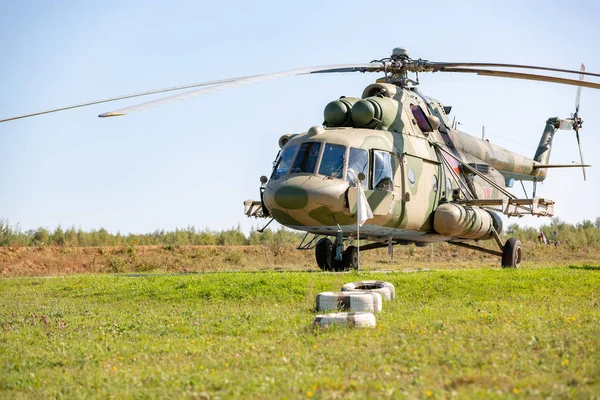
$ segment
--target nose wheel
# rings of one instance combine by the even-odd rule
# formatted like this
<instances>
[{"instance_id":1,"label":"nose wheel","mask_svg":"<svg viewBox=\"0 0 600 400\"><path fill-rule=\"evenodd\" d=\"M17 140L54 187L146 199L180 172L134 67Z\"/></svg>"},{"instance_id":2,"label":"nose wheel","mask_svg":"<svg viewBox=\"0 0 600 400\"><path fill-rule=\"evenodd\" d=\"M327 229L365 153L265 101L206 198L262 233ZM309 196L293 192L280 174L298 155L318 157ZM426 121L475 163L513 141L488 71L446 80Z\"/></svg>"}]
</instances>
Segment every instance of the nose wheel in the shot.
<instances>
[{"instance_id":1,"label":"nose wheel","mask_svg":"<svg viewBox=\"0 0 600 400\"><path fill-rule=\"evenodd\" d=\"M332 264L333 244L329 238L323 238L316 243L315 250L316 261L319 268L324 271L332 271Z\"/></svg>"},{"instance_id":2,"label":"nose wheel","mask_svg":"<svg viewBox=\"0 0 600 400\"><path fill-rule=\"evenodd\" d=\"M342 256L342 260L336 260L335 254L335 250L337 246L337 239L335 244L328 238L323 238L316 243L315 250L315 257L319 268L324 271L341 271L353 269L358 269L358 249L354 246L350 246L343 251Z\"/></svg>"},{"instance_id":3,"label":"nose wheel","mask_svg":"<svg viewBox=\"0 0 600 400\"><path fill-rule=\"evenodd\" d=\"M357 270L358 268L358 251L357 247L354 246L350 246L344 251L343 256L343 261L344 269L346 270L350 270L352 269Z\"/></svg>"}]
</instances>

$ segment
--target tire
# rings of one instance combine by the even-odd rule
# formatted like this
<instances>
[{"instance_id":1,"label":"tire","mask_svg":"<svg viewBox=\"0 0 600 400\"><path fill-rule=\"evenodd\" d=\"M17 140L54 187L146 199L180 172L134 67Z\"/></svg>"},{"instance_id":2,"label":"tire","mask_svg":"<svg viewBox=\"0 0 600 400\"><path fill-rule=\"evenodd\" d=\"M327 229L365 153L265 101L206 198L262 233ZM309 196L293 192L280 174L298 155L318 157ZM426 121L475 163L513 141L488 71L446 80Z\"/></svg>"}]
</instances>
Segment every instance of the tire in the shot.
<instances>
[{"instance_id":1,"label":"tire","mask_svg":"<svg viewBox=\"0 0 600 400\"><path fill-rule=\"evenodd\" d=\"M382 298L381 294L373 292L324 292L318 294L316 297L316 311L336 311L359 312L370 312L377 313L382 311Z\"/></svg>"},{"instance_id":2,"label":"tire","mask_svg":"<svg viewBox=\"0 0 600 400\"><path fill-rule=\"evenodd\" d=\"M317 264L320 269L324 271L328 271L332 270L332 266L331 262L333 253L333 245L330 239L326 238L321 238L317 243L315 247L315 255Z\"/></svg>"},{"instance_id":3,"label":"tire","mask_svg":"<svg viewBox=\"0 0 600 400\"><path fill-rule=\"evenodd\" d=\"M371 280L365 280L363 281L348 283L342 286L341 290L344 292L355 292L359 291L366 292L375 292L381 294L382 298L388 300L393 300L395 297L395 289L394 285L388 282L383 281Z\"/></svg>"},{"instance_id":4,"label":"tire","mask_svg":"<svg viewBox=\"0 0 600 400\"><path fill-rule=\"evenodd\" d=\"M506 242L503 249L502 260L502 268L518 268L522 260L522 247L521 243L518 239L514 238L509 238Z\"/></svg>"},{"instance_id":5,"label":"tire","mask_svg":"<svg viewBox=\"0 0 600 400\"><path fill-rule=\"evenodd\" d=\"M376 327L376 319L373 313L367 312L354 312L350 313L346 312L340 312L342 313L337 313L318 315L313 319L313 326L325 328L332 325L360 328L368 328Z\"/></svg>"},{"instance_id":6,"label":"tire","mask_svg":"<svg viewBox=\"0 0 600 400\"><path fill-rule=\"evenodd\" d=\"M344 251L343 256L343 266L344 270L350 270L352 269L357 270L359 266L358 263L358 249L354 246L350 246Z\"/></svg>"}]
</instances>

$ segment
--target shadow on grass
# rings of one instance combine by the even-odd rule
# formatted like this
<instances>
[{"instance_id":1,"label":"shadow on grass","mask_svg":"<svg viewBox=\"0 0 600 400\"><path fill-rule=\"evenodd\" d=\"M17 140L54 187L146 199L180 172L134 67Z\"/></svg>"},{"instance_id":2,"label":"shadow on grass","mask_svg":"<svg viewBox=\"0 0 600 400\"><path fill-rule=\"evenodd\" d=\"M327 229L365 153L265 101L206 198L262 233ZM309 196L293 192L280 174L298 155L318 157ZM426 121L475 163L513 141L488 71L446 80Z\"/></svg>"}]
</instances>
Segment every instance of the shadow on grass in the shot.
<instances>
[{"instance_id":1,"label":"shadow on grass","mask_svg":"<svg viewBox=\"0 0 600 400\"><path fill-rule=\"evenodd\" d=\"M569 266L570 269L587 270L596 271L600 271L600 266L585 265L583 266Z\"/></svg>"}]
</instances>

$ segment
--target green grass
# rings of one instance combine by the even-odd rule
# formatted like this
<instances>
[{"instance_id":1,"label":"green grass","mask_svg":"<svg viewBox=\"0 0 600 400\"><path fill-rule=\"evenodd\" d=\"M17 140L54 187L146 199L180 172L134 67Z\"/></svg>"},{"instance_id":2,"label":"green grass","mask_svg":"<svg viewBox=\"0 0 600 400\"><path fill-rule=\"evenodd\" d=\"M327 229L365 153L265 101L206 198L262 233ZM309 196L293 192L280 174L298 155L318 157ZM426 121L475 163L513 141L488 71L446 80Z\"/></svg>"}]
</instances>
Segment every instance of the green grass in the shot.
<instances>
[{"instance_id":1,"label":"green grass","mask_svg":"<svg viewBox=\"0 0 600 400\"><path fill-rule=\"evenodd\" d=\"M589 398L600 393L600 271L596 268L572 268L566 267L511 270L489 269L380 274L272 273L219 273L199 275L127 276L89 275L49 278L0 279L0 398L35 397L78 397L301 398L371 398L530 397ZM315 295L322 291L339 290L342 284L363 279L384 279L396 285L396 300L385 303L376 329L311 329Z\"/></svg>"}]
</instances>

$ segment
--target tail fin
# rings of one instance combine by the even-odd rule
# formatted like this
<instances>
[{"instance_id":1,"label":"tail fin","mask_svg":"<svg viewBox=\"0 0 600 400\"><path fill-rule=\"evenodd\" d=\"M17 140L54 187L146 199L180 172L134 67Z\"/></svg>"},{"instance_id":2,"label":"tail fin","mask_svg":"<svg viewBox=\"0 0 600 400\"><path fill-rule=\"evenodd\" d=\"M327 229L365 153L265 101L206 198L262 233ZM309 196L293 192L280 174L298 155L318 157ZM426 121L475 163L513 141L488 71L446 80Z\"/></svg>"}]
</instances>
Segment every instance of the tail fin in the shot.
<instances>
[{"instance_id":1,"label":"tail fin","mask_svg":"<svg viewBox=\"0 0 600 400\"><path fill-rule=\"evenodd\" d=\"M552 144L554 135L559 128L561 123L561 119L554 117L556 118L550 118L546 121L546 125L534 157L534 161L544 164L548 164L552 148ZM545 179L546 174L547 170L540 170L539 172L541 180Z\"/></svg>"}]
</instances>

